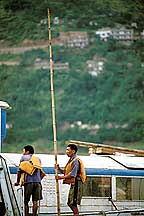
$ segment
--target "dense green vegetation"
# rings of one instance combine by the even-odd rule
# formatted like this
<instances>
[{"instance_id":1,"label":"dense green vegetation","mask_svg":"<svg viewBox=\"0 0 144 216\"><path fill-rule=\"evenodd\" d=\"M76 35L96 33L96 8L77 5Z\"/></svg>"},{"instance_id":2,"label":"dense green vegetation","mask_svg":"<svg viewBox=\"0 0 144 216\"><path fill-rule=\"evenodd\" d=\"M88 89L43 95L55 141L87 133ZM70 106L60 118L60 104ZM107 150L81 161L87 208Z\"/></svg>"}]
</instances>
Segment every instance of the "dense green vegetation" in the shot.
<instances>
[{"instance_id":1,"label":"dense green vegetation","mask_svg":"<svg viewBox=\"0 0 144 216\"><path fill-rule=\"evenodd\" d=\"M57 46L53 46L53 57L54 61L65 62L69 62L70 68L68 72L55 70L54 74L57 130L57 137L59 145L59 151L63 152L65 141L71 139L93 142L114 143L118 145L144 149L144 99L144 71L142 64L144 61L144 40L137 40L128 45L112 40L105 42L101 41L95 37L95 30L102 27L113 27L121 24L131 28L131 23L137 23L137 27L135 30L138 34L144 29L143 14L144 5L142 1L130 0L126 1L120 0L95 0L87 1L81 0L77 1L73 0L45 1L41 3L36 0L2 0L0 4L0 39L2 45L21 45L25 39L33 40L48 39L47 22L40 25L40 20L47 20L47 8L50 7L52 12L52 19L57 16L60 18L60 25L52 25L52 33L53 37L57 37L60 31L79 30L87 31L91 40L89 46L81 50L77 48L69 49ZM32 66L36 58L47 59L49 58L48 50L42 49L38 49L19 54L0 54L1 61L20 61L20 65L12 67L4 65L0 66L0 100L6 101L11 105L13 109L7 112L7 123L13 126L7 130L7 136L3 147L3 151L21 151L21 145L30 143L36 146L39 152L51 152L53 140L51 112L51 103L49 71L45 69L35 69ZM96 55L105 59L105 64L104 71L97 77L92 76L87 72L86 61L91 59ZM69 126L79 121L90 126L99 125L100 129L97 131L91 128L81 129L76 123L74 128ZM89 25L90 21L98 24L94 25Z\"/></svg>"},{"instance_id":2,"label":"dense green vegetation","mask_svg":"<svg viewBox=\"0 0 144 216\"><path fill-rule=\"evenodd\" d=\"M77 30L83 29L86 30L95 30L102 27L114 27L118 24L122 24L126 26L130 26L133 22L137 24L135 27L138 32L142 31L144 27L144 16L143 9L144 5L143 0L126 0L128 1L120 0L88 0L90 1L82 0L58 0L60 1L52 0L45 0L41 2L37 0L1 0L0 5L0 40L6 40L10 42L18 43L26 39L31 39L35 40L40 39L46 39L47 37L47 8L50 8L52 12L52 21L54 17L59 17L62 21L60 26L55 29L54 33L55 37L59 31L65 31L74 29ZM45 20L46 22L41 22L41 20ZM93 25L88 24L91 22Z\"/></svg>"}]
</instances>

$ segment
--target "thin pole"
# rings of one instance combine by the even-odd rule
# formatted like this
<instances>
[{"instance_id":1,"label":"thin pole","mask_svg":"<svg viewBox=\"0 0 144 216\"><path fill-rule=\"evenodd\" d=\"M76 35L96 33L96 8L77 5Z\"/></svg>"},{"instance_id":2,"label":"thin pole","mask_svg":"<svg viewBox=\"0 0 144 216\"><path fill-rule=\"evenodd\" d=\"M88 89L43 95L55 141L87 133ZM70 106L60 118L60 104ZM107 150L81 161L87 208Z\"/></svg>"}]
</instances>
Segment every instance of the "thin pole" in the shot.
<instances>
[{"instance_id":1,"label":"thin pole","mask_svg":"<svg viewBox=\"0 0 144 216\"><path fill-rule=\"evenodd\" d=\"M54 88L53 71L53 67L52 54L51 37L50 19L50 11L48 8L48 25L49 41L49 46L50 62L50 76L51 92L52 109L52 114L53 130L54 146L55 163L57 166L57 143L56 122L55 106L54 99ZM57 203L57 208L58 216L60 216L60 201L59 188L59 184L57 178L56 180L56 187ZM55 172L56 170L56 177L58 174L58 170L56 167Z\"/></svg>"},{"instance_id":2,"label":"thin pole","mask_svg":"<svg viewBox=\"0 0 144 216\"><path fill-rule=\"evenodd\" d=\"M2 151L2 111L0 107L0 154Z\"/></svg>"}]
</instances>

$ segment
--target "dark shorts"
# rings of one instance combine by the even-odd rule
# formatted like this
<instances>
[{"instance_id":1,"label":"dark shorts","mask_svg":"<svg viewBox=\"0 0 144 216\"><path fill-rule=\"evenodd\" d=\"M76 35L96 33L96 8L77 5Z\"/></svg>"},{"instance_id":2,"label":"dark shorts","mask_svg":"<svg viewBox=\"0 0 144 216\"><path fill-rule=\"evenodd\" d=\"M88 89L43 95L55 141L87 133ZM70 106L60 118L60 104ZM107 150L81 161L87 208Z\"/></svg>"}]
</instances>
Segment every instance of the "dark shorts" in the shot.
<instances>
[{"instance_id":1,"label":"dark shorts","mask_svg":"<svg viewBox=\"0 0 144 216\"><path fill-rule=\"evenodd\" d=\"M25 183L24 186L24 202L29 202L32 195L32 201L37 201L42 199L42 188L41 183Z\"/></svg>"},{"instance_id":2,"label":"dark shorts","mask_svg":"<svg viewBox=\"0 0 144 216\"><path fill-rule=\"evenodd\" d=\"M77 181L76 179L75 185L71 185L70 188L68 198L68 202L66 203L70 206L75 206L80 205L82 197L83 185L84 184L80 181Z\"/></svg>"}]
</instances>

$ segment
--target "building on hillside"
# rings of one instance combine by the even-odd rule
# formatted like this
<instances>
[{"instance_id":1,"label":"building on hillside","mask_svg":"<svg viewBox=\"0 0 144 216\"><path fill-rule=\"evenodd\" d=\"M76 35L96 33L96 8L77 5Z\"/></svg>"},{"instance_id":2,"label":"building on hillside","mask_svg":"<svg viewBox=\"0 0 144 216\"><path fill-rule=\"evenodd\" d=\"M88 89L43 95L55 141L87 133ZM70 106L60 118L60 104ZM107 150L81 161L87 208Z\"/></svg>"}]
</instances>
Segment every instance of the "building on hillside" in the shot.
<instances>
[{"instance_id":1,"label":"building on hillside","mask_svg":"<svg viewBox=\"0 0 144 216\"><path fill-rule=\"evenodd\" d=\"M102 28L96 31L96 35L98 35L99 36L101 40L105 41L109 40L108 39L112 34L112 30L109 28Z\"/></svg>"},{"instance_id":2,"label":"building on hillside","mask_svg":"<svg viewBox=\"0 0 144 216\"><path fill-rule=\"evenodd\" d=\"M144 29L141 33L141 39L144 39Z\"/></svg>"},{"instance_id":3,"label":"building on hillside","mask_svg":"<svg viewBox=\"0 0 144 216\"><path fill-rule=\"evenodd\" d=\"M39 58L38 57L35 61L34 66L35 69L49 69L50 67L49 62L47 60L43 60ZM69 63L67 62L63 63L57 62L53 62L53 69L56 70L63 70L68 71L69 69Z\"/></svg>"},{"instance_id":4,"label":"building on hillside","mask_svg":"<svg viewBox=\"0 0 144 216\"><path fill-rule=\"evenodd\" d=\"M80 32L76 31L78 32L60 32L59 40L63 43L62 44L68 47L72 47L71 48L75 47L82 48L86 47L89 43L88 35L87 32Z\"/></svg>"},{"instance_id":5,"label":"building on hillside","mask_svg":"<svg viewBox=\"0 0 144 216\"><path fill-rule=\"evenodd\" d=\"M57 25L61 23L60 22L59 17L54 17L53 24Z\"/></svg>"},{"instance_id":6,"label":"building on hillside","mask_svg":"<svg viewBox=\"0 0 144 216\"><path fill-rule=\"evenodd\" d=\"M121 28L117 29L116 28L114 29L106 28L102 28L96 31L96 35L98 35L99 36L101 40L106 41L111 37L112 38L116 40L123 41L129 41L133 40L133 34L134 34L132 29Z\"/></svg>"},{"instance_id":7,"label":"building on hillside","mask_svg":"<svg viewBox=\"0 0 144 216\"><path fill-rule=\"evenodd\" d=\"M0 61L0 65L14 66L17 66L21 63L18 61Z\"/></svg>"},{"instance_id":8,"label":"building on hillside","mask_svg":"<svg viewBox=\"0 0 144 216\"><path fill-rule=\"evenodd\" d=\"M126 41L130 41L133 40L133 30L131 29L121 28L119 29L112 29L112 38L118 40Z\"/></svg>"},{"instance_id":9,"label":"building on hillside","mask_svg":"<svg viewBox=\"0 0 144 216\"><path fill-rule=\"evenodd\" d=\"M97 56L96 56L91 60L87 60L86 64L87 64L88 73L92 75L93 76L97 76L103 71L104 67L104 65L105 59Z\"/></svg>"}]
</instances>

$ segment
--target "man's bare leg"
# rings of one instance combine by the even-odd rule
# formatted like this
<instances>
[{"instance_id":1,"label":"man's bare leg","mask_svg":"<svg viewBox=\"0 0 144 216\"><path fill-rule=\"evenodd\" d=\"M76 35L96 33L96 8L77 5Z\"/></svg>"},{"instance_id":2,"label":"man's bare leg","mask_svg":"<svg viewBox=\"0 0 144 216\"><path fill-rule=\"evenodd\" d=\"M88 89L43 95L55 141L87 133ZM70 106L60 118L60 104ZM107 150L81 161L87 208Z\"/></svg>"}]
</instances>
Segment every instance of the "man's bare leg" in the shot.
<instances>
[{"instance_id":1,"label":"man's bare leg","mask_svg":"<svg viewBox=\"0 0 144 216\"><path fill-rule=\"evenodd\" d=\"M77 207L73 207L73 212L75 216L78 216L79 214L78 208Z\"/></svg>"},{"instance_id":2,"label":"man's bare leg","mask_svg":"<svg viewBox=\"0 0 144 216\"><path fill-rule=\"evenodd\" d=\"M28 202L25 202L24 204L25 216L29 216L29 207Z\"/></svg>"},{"instance_id":3,"label":"man's bare leg","mask_svg":"<svg viewBox=\"0 0 144 216\"><path fill-rule=\"evenodd\" d=\"M38 201L33 201L33 216L37 216L38 203Z\"/></svg>"},{"instance_id":4,"label":"man's bare leg","mask_svg":"<svg viewBox=\"0 0 144 216\"><path fill-rule=\"evenodd\" d=\"M73 212L74 214L74 216L79 216L79 211L77 207L72 205L68 205Z\"/></svg>"}]
</instances>

